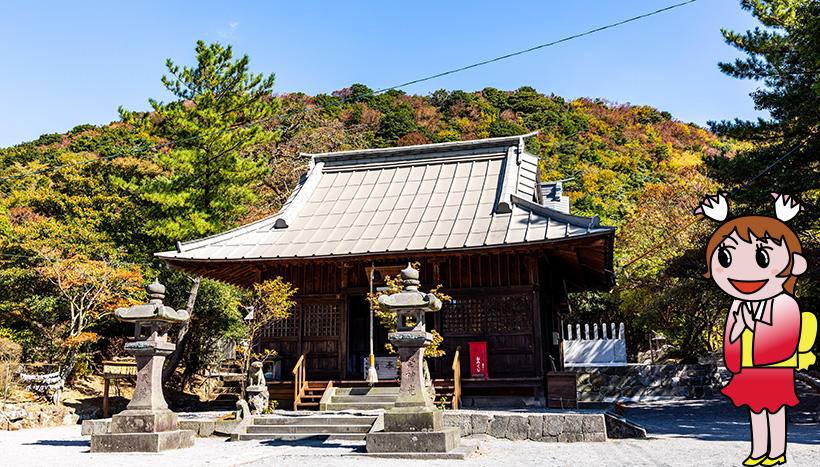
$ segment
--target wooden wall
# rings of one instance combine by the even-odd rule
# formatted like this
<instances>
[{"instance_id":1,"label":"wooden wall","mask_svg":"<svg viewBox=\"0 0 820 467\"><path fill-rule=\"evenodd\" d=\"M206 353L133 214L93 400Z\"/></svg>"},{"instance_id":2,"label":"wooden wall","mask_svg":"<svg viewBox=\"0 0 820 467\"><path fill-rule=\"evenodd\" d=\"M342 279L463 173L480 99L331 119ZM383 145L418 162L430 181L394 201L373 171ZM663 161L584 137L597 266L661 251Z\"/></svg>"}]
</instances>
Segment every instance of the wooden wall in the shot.
<instances>
[{"instance_id":1,"label":"wooden wall","mask_svg":"<svg viewBox=\"0 0 820 467\"><path fill-rule=\"evenodd\" d=\"M409 261L419 261L422 285L442 284L446 290L519 286L520 285L537 285L536 255L532 253L514 253L512 254L480 254L425 258L413 258L374 262L377 269L381 266L404 266ZM350 289L357 293L368 288L368 276L366 270L372 263L360 261L299 263L279 265L265 265L262 269L263 280L281 276L298 288L300 295L333 294L350 293Z\"/></svg>"},{"instance_id":2,"label":"wooden wall","mask_svg":"<svg viewBox=\"0 0 820 467\"><path fill-rule=\"evenodd\" d=\"M442 283L442 291L455 299L445 305L441 312L429 314L428 328L437 329L444 338L443 348L448 355L433 361L432 370L434 377L451 377L452 356L457 346L462 347L462 374L469 377L468 346L471 341L486 341L488 346L488 368L490 377L532 377L543 375L541 291L539 284L538 261L533 253L510 253L506 254L478 254L440 257L399 259L374 263L377 268L387 266L394 270L406 265L408 260L420 262L421 290L427 290ZM262 280L280 276L298 288L297 300L299 304L292 317L267 329L260 340L263 348L275 348L283 358L282 377L288 380L294 363L302 353L308 352L308 376L314 379L337 379L346 377L347 357L347 330L351 296L361 296L369 290L367 268L372 263L360 261L322 262L282 265L265 265L261 275ZM377 355L384 351L377 348Z\"/></svg>"}]
</instances>

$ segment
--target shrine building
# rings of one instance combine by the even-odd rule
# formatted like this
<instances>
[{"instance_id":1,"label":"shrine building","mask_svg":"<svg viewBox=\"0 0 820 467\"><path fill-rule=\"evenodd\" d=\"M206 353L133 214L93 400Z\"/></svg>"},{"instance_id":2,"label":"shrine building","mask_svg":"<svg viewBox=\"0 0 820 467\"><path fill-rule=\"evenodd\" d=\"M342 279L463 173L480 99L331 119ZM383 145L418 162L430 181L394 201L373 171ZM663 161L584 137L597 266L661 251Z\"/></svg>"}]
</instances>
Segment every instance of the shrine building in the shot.
<instances>
[{"instance_id":1,"label":"shrine building","mask_svg":"<svg viewBox=\"0 0 820 467\"><path fill-rule=\"evenodd\" d=\"M306 174L277 214L217 235L180 244L176 250L155 254L173 268L245 287L280 275L299 289L291 318L274 323L264 330L258 346L277 350L281 358L282 379L286 380L302 355L308 381L363 381L369 348L369 267L373 266L376 287L411 262L420 262L421 290L426 291L442 283L442 291L454 298L438 312L427 315L428 328L440 332L446 356L429 360L433 379L453 378L453 356L459 347L463 392L503 394L524 391L543 397L547 372L561 368L561 317L568 309L567 293L588 290L609 290L613 285L613 246L615 227L601 226L597 217L571 215L567 199L561 195L561 183L540 181L538 157L525 151L525 142L532 134L469 141L303 155L311 158ZM486 342L486 378L473 378L467 354L470 342ZM375 323L375 355L386 356L387 332Z\"/></svg>"}]
</instances>

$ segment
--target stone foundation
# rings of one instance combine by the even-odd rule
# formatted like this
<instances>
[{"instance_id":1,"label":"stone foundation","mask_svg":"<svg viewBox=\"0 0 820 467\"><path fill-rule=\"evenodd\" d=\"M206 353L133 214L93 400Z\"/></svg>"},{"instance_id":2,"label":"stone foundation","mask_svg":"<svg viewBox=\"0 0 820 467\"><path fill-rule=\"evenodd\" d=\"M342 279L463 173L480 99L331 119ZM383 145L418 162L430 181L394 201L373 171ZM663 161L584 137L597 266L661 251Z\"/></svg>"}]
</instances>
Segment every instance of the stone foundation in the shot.
<instances>
[{"instance_id":1,"label":"stone foundation","mask_svg":"<svg viewBox=\"0 0 820 467\"><path fill-rule=\"evenodd\" d=\"M509 412L491 412L464 410L453 411L447 409L442 413L444 427L457 427L461 435L483 434L503 439L548 442L604 441L609 437L643 437L646 433L639 434L614 430L614 436L609 436L611 421L606 419L604 413L567 413L562 411L513 414ZM196 418L188 418L191 414L182 414L184 418L179 420L179 429L194 431L199 437L224 436L235 430L238 420L227 420ZM83 421L82 434L87 435L108 432L111 419ZM374 432L381 430L384 426L375 426Z\"/></svg>"},{"instance_id":2,"label":"stone foundation","mask_svg":"<svg viewBox=\"0 0 820 467\"><path fill-rule=\"evenodd\" d=\"M368 433L366 440L366 448L368 453L445 453L457 448L460 444L459 430L454 427L446 427L440 430L435 431L393 432L385 431Z\"/></svg>"},{"instance_id":3,"label":"stone foundation","mask_svg":"<svg viewBox=\"0 0 820 467\"><path fill-rule=\"evenodd\" d=\"M474 434L485 434L493 437L514 440L528 440L544 442L606 441L607 437L604 413L527 413L519 415L515 414L499 414L465 411L444 411L444 426L458 427L462 436L466 436Z\"/></svg>"},{"instance_id":4,"label":"stone foundation","mask_svg":"<svg viewBox=\"0 0 820 467\"><path fill-rule=\"evenodd\" d=\"M186 430L171 431L148 433L110 433L94 435L91 438L91 452L155 452L192 447L194 443L194 432Z\"/></svg>"},{"instance_id":5,"label":"stone foundation","mask_svg":"<svg viewBox=\"0 0 820 467\"><path fill-rule=\"evenodd\" d=\"M685 364L655 365L631 364L626 366L612 367L576 367L571 369L577 373L578 401L589 402L609 402L627 400L647 400L680 398L695 399L712 397L728 381L716 365Z\"/></svg>"}]
</instances>

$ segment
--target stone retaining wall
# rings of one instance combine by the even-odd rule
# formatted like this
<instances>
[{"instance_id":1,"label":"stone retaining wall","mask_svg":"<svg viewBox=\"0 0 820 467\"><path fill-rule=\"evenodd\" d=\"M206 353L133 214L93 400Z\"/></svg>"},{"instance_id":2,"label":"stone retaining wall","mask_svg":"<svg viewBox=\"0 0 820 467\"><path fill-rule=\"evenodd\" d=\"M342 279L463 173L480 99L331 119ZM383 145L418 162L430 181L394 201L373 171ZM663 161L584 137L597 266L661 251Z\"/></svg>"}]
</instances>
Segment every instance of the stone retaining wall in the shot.
<instances>
[{"instance_id":1,"label":"stone retaining wall","mask_svg":"<svg viewBox=\"0 0 820 467\"><path fill-rule=\"evenodd\" d=\"M78 423L78 418L73 408L60 405L42 404L31 403L29 404L0 404L0 430L16 430L30 428L36 428L51 427Z\"/></svg>"},{"instance_id":2,"label":"stone retaining wall","mask_svg":"<svg viewBox=\"0 0 820 467\"><path fill-rule=\"evenodd\" d=\"M459 428L461 435L484 434L497 438L516 440L528 440L548 442L607 441L607 431L604 413L529 413L523 414L493 413L465 410L453 411L445 410L444 415L444 425ZM179 422L180 428L193 430L199 437L224 436L234 428L237 421L214 420L210 419L181 418ZM84 420L82 427L82 435L108 433L111 419L100 420Z\"/></svg>"},{"instance_id":3,"label":"stone retaining wall","mask_svg":"<svg viewBox=\"0 0 820 467\"><path fill-rule=\"evenodd\" d=\"M654 365L638 364L630 364L626 366L612 367L578 367L571 369L577 373L578 401L596 401L609 402L621 400L641 400L683 398L709 398L725 385L725 377L716 365L686 364Z\"/></svg>"},{"instance_id":4,"label":"stone retaining wall","mask_svg":"<svg viewBox=\"0 0 820 467\"><path fill-rule=\"evenodd\" d=\"M444 426L459 427L462 437L474 434L486 434L493 437L514 440L528 440L546 442L607 441L604 415L600 413L583 414L579 413L531 413L518 415L512 414L495 414L461 410L459 411L444 411Z\"/></svg>"}]
</instances>

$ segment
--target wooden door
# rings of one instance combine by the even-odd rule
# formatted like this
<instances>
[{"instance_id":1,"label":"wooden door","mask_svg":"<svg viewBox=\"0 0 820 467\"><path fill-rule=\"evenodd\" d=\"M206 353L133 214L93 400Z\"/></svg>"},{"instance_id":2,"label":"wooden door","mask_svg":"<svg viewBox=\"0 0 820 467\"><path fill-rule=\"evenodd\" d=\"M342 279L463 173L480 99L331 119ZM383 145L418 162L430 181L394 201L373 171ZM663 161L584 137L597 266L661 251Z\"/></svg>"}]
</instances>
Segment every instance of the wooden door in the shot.
<instances>
[{"instance_id":1,"label":"wooden door","mask_svg":"<svg viewBox=\"0 0 820 467\"><path fill-rule=\"evenodd\" d=\"M343 376L344 349L342 343L345 306L342 300L335 297L296 297L297 304L288 319L274 322L264 329L260 341L260 348L276 350L282 362L282 378L286 380L293 378L291 371L296 362L302 354L306 354L306 376L308 380L316 380L337 379Z\"/></svg>"},{"instance_id":2,"label":"wooden door","mask_svg":"<svg viewBox=\"0 0 820 467\"><path fill-rule=\"evenodd\" d=\"M299 304L302 326L301 353L306 354L306 363L307 379L314 380L337 379L343 376L343 365L344 359L342 345L342 329L344 305L344 301L333 299L310 299L306 298Z\"/></svg>"},{"instance_id":3,"label":"wooden door","mask_svg":"<svg viewBox=\"0 0 820 467\"><path fill-rule=\"evenodd\" d=\"M437 320L438 329L444 339L442 347L448 357L444 357L444 361L436 362L435 369L436 377L450 378L452 374L451 359L457 347L461 347L461 367L463 377L469 377L469 342L483 341L487 342L487 367L490 378L515 377L532 377L540 375L537 364L537 336L541 329L535 329L537 323L534 319L534 293L532 288L510 289L484 290L482 294L452 294L454 300L444 305Z\"/></svg>"}]
</instances>

